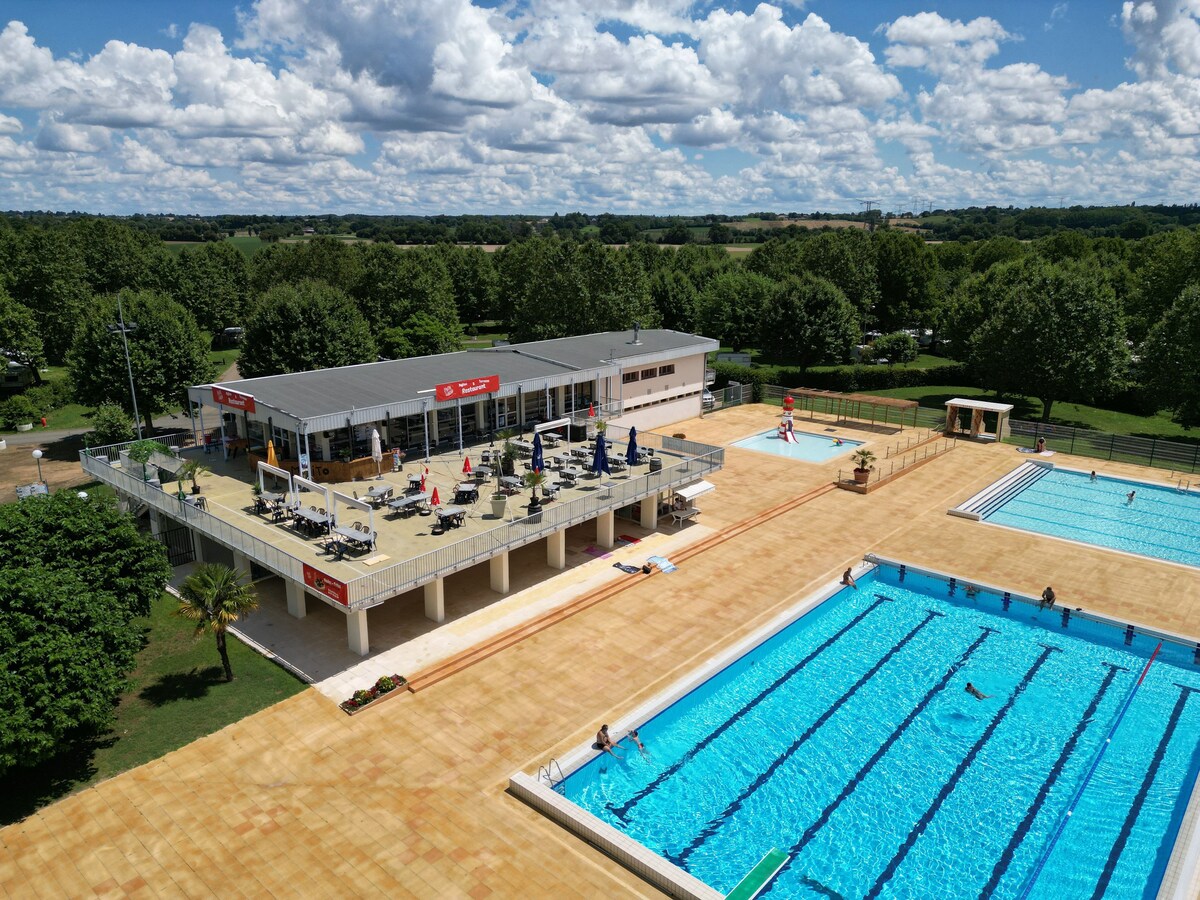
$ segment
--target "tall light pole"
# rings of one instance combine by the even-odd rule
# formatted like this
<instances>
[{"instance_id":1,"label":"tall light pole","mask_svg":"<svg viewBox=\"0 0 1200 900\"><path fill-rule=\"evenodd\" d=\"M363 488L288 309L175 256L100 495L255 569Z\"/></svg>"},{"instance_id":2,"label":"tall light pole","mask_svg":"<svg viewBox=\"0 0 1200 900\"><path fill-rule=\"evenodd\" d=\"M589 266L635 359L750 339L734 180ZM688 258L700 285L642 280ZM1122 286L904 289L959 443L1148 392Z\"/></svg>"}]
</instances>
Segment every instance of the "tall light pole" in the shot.
<instances>
[{"instance_id":1,"label":"tall light pole","mask_svg":"<svg viewBox=\"0 0 1200 900\"><path fill-rule=\"evenodd\" d=\"M36 449L32 451L32 455L37 464L38 474L38 483L44 483L42 474L41 461L44 452L40 449Z\"/></svg>"},{"instance_id":2,"label":"tall light pole","mask_svg":"<svg viewBox=\"0 0 1200 900\"><path fill-rule=\"evenodd\" d=\"M123 307L119 293L117 297L119 317L117 324L107 326L110 333L121 333L127 367L136 429L139 441L143 439L142 428L136 400L136 394L127 339L127 333L136 330L136 323L126 323L123 317Z\"/></svg>"}]
</instances>

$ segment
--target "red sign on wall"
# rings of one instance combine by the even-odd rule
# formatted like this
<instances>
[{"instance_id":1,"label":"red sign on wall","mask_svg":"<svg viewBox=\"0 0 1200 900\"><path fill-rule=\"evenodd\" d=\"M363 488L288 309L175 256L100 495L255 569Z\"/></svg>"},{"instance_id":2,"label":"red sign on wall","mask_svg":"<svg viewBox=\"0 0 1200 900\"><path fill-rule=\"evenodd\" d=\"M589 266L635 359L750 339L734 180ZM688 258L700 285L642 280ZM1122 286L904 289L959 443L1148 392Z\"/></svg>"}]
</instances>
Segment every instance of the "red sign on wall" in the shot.
<instances>
[{"instance_id":1,"label":"red sign on wall","mask_svg":"<svg viewBox=\"0 0 1200 900\"><path fill-rule=\"evenodd\" d=\"M217 404L234 409L252 413L256 411L256 402L252 396L213 386L212 391L214 400Z\"/></svg>"},{"instance_id":2,"label":"red sign on wall","mask_svg":"<svg viewBox=\"0 0 1200 900\"><path fill-rule=\"evenodd\" d=\"M454 399L495 392L499 390L500 380L498 375L484 377L453 382L437 385L435 389L435 396L438 401Z\"/></svg>"},{"instance_id":3,"label":"red sign on wall","mask_svg":"<svg viewBox=\"0 0 1200 900\"><path fill-rule=\"evenodd\" d=\"M348 606L348 592L347 585L305 564L303 564L303 575L306 586L343 605Z\"/></svg>"}]
</instances>

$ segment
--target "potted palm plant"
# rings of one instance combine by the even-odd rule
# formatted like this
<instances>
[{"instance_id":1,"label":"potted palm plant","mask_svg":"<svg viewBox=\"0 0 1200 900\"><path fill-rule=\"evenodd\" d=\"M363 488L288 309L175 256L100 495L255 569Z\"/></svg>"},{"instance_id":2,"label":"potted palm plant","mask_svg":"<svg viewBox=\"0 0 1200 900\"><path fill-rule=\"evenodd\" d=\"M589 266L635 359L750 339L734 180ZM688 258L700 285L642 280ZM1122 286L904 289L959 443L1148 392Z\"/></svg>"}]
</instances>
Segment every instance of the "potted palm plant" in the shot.
<instances>
[{"instance_id":1,"label":"potted palm plant","mask_svg":"<svg viewBox=\"0 0 1200 900\"><path fill-rule=\"evenodd\" d=\"M197 481L199 477L210 472L210 468L198 460L188 460L179 470L178 477L181 482L185 479L191 480L191 491L193 495L198 495L201 491Z\"/></svg>"},{"instance_id":2,"label":"potted palm plant","mask_svg":"<svg viewBox=\"0 0 1200 900\"><path fill-rule=\"evenodd\" d=\"M514 429L503 429L495 435L503 442L500 454L500 473L509 477L515 473L515 462L519 453L512 440L519 433Z\"/></svg>"},{"instance_id":3,"label":"potted palm plant","mask_svg":"<svg viewBox=\"0 0 1200 900\"><path fill-rule=\"evenodd\" d=\"M857 484L866 484L874 467L873 464L876 460L875 454L867 448L862 448L853 453L851 459L855 464L854 475L854 479Z\"/></svg>"},{"instance_id":4,"label":"potted palm plant","mask_svg":"<svg viewBox=\"0 0 1200 900\"><path fill-rule=\"evenodd\" d=\"M538 488L546 482L547 477L545 472L541 470L536 470L525 473L524 479L526 486L531 487L531 499L528 507L531 517L537 514L537 521L540 521L540 513L541 501L538 495Z\"/></svg>"}]
</instances>

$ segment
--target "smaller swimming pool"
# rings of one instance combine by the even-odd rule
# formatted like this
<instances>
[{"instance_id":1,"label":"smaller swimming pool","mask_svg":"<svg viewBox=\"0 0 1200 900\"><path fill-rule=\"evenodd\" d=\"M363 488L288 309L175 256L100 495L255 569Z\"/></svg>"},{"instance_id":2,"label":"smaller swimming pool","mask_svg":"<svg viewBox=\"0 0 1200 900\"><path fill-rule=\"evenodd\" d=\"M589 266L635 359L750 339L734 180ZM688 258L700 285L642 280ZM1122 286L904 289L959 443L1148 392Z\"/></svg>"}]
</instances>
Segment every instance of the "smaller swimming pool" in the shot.
<instances>
[{"instance_id":1,"label":"smaller swimming pool","mask_svg":"<svg viewBox=\"0 0 1200 900\"><path fill-rule=\"evenodd\" d=\"M734 442L733 446L774 455L812 462L823 462L843 455L862 445L862 441L855 441L799 431L793 431L794 442L781 439L774 428L751 437Z\"/></svg>"}]
</instances>

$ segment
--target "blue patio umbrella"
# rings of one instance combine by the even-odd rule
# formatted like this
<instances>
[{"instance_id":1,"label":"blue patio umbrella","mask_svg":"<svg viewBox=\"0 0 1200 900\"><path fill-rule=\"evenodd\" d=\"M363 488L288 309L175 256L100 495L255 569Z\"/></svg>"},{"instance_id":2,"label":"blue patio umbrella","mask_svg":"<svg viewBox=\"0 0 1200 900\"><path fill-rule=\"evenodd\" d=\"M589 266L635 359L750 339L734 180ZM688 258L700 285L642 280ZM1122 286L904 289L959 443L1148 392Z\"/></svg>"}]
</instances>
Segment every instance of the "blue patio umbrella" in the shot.
<instances>
[{"instance_id":1,"label":"blue patio umbrella","mask_svg":"<svg viewBox=\"0 0 1200 900\"><path fill-rule=\"evenodd\" d=\"M596 434L595 453L592 467L592 471L598 476L602 473L610 473L607 457L605 439L602 433Z\"/></svg>"},{"instance_id":2,"label":"blue patio umbrella","mask_svg":"<svg viewBox=\"0 0 1200 900\"><path fill-rule=\"evenodd\" d=\"M636 427L630 426L628 434L628 445L626 455L626 461L629 467L633 467L637 462L637 453L638 449L636 439Z\"/></svg>"},{"instance_id":3,"label":"blue patio umbrella","mask_svg":"<svg viewBox=\"0 0 1200 900\"><path fill-rule=\"evenodd\" d=\"M543 447L540 433L535 433L532 448L531 467L533 471L538 472L544 470Z\"/></svg>"}]
</instances>

